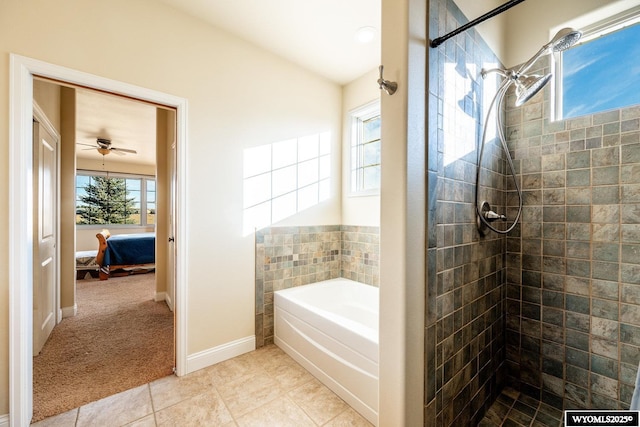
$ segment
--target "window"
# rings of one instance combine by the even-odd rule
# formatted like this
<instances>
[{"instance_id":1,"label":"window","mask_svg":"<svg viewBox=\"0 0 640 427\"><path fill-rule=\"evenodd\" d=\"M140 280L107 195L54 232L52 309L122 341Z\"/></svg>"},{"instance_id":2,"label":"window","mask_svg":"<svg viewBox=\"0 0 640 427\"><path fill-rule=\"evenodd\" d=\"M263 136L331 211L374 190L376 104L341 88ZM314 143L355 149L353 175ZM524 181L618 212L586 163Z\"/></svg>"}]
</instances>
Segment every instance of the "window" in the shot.
<instances>
[{"instance_id":1,"label":"window","mask_svg":"<svg viewBox=\"0 0 640 427\"><path fill-rule=\"evenodd\" d=\"M127 224L144 226L155 224L156 204L156 187L155 178L137 175L111 174L94 171L79 171L76 175L76 225L110 225Z\"/></svg>"},{"instance_id":2,"label":"window","mask_svg":"<svg viewBox=\"0 0 640 427\"><path fill-rule=\"evenodd\" d=\"M640 57L640 10L635 9L613 17L584 29L582 38L579 44L560 54L556 66L556 119L566 119L634 105L640 103L640 70L637 65Z\"/></svg>"},{"instance_id":3,"label":"window","mask_svg":"<svg viewBox=\"0 0 640 427\"><path fill-rule=\"evenodd\" d=\"M359 195L379 194L381 171L381 137L380 133L381 127L380 104L377 100L351 112L351 122L352 130L350 155L351 159L350 187L351 194Z\"/></svg>"}]
</instances>

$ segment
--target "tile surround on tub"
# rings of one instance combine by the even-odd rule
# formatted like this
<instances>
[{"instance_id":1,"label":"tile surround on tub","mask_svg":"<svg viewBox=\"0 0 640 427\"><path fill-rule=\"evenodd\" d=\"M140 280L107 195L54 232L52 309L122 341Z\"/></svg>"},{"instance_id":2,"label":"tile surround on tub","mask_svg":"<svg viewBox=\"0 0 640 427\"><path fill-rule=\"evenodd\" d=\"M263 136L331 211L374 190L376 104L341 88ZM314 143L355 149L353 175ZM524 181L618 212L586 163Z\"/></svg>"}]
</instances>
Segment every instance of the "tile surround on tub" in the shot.
<instances>
[{"instance_id":1,"label":"tile surround on tub","mask_svg":"<svg viewBox=\"0 0 640 427\"><path fill-rule=\"evenodd\" d=\"M255 318L256 344L257 348L273 343L273 292L279 290L335 278L342 277L375 286L379 285L379 227L339 225L318 226L270 227L256 231L255 238L255 299L256 309Z\"/></svg>"}]
</instances>

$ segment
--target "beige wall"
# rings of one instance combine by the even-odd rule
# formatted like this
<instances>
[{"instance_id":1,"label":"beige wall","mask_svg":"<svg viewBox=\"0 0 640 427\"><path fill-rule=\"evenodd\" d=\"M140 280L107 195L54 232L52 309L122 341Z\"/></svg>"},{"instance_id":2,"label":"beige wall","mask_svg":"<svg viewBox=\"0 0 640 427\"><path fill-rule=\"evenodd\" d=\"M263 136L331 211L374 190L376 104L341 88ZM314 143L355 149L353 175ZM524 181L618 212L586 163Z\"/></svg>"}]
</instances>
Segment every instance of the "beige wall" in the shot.
<instances>
[{"instance_id":1,"label":"beige wall","mask_svg":"<svg viewBox=\"0 0 640 427\"><path fill-rule=\"evenodd\" d=\"M171 143L167 134L167 122L170 117L166 109L157 108L156 111L156 218L156 225L155 229L156 235L155 257L156 267L156 292L165 292L166 288L167 272L167 246L169 234L168 227L168 219L169 201L168 196L170 177L167 165L167 146ZM170 118L174 118L172 114Z\"/></svg>"},{"instance_id":2,"label":"beige wall","mask_svg":"<svg viewBox=\"0 0 640 427\"><path fill-rule=\"evenodd\" d=\"M112 160L114 158L112 154L111 158L105 160L104 167L102 160L98 160L85 158L77 158L76 162L77 166L77 169L84 170L90 170L101 171L105 170L109 172L116 172L136 174L155 176L156 172L156 165L141 164L126 162L119 162Z\"/></svg>"},{"instance_id":3,"label":"beige wall","mask_svg":"<svg viewBox=\"0 0 640 427\"><path fill-rule=\"evenodd\" d=\"M339 86L234 37L151 0L95 2L65 0L64 4L42 0L4 0L0 7L0 99L9 100L9 52L182 97L188 99L186 195L187 210L188 254L188 322L187 351L191 354L254 335L254 309L253 236L242 236L242 161L243 149L299 136L328 131L332 137L333 182L331 199L288 221L309 224L331 224L340 222L340 178L341 90ZM8 291L8 271L0 268L0 347L0 414L8 413ZM7 101L0 104L0 198L0 229L7 233L9 226L7 204L9 198L8 149L9 110ZM0 265L8 265L8 244L6 238L0 242Z\"/></svg>"},{"instance_id":4,"label":"beige wall","mask_svg":"<svg viewBox=\"0 0 640 427\"><path fill-rule=\"evenodd\" d=\"M398 82L398 91L393 95L381 94L382 126L382 170L380 224L380 372L379 426L411 427L423 425L424 395L424 346L425 260L426 254L425 237L426 131L425 127L427 67L425 43L428 34L426 29L427 3L421 0L382 1L382 57L385 79Z\"/></svg>"},{"instance_id":5,"label":"beige wall","mask_svg":"<svg viewBox=\"0 0 640 427\"><path fill-rule=\"evenodd\" d=\"M510 9L506 12L477 25L477 30L507 68L523 63L536 53L542 46L548 42L558 29L568 25L579 29L582 25L587 25L605 16L609 10L624 10L640 3L639 0L537 0L533 2L523 2ZM472 20L501 5L505 2L501 0L478 1L474 0L454 0L468 19ZM580 16L586 19L575 20Z\"/></svg>"},{"instance_id":6,"label":"beige wall","mask_svg":"<svg viewBox=\"0 0 640 427\"><path fill-rule=\"evenodd\" d=\"M60 153L61 157L60 172L60 230L61 257L60 261L61 273L60 279L61 285L61 298L60 305L62 309L75 306L75 248L76 240L75 209L75 169L76 165L75 150L76 104L76 90L62 86L60 111L61 121L61 148Z\"/></svg>"},{"instance_id":7,"label":"beige wall","mask_svg":"<svg viewBox=\"0 0 640 427\"><path fill-rule=\"evenodd\" d=\"M60 86L46 81L35 79L33 85L33 98L34 100L42 110L59 134L61 131L61 90Z\"/></svg>"},{"instance_id":8,"label":"beige wall","mask_svg":"<svg viewBox=\"0 0 640 427\"><path fill-rule=\"evenodd\" d=\"M559 28L576 25L578 29L587 22L575 19L584 16L592 22L605 17L605 12L610 8L627 8L634 4L639 4L638 0L565 0L561 1L553 0L537 0L533 2L523 2L506 13L505 37L508 41L503 59L505 66L512 67L526 61L538 51L543 45L547 43Z\"/></svg>"},{"instance_id":9,"label":"beige wall","mask_svg":"<svg viewBox=\"0 0 640 427\"><path fill-rule=\"evenodd\" d=\"M342 152L342 224L349 225L380 226L380 196L350 196L349 192L351 129L349 112L370 102L380 98L381 91L376 83L379 76L377 68L344 86L342 96L342 120L343 126L342 139L343 143Z\"/></svg>"},{"instance_id":10,"label":"beige wall","mask_svg":"<svg viewBox=\"0 0 640 427\"><path fill-rule=\"evenodd\" d=\"M506 52L506 44L504 34L506 30L506 19L507 14L503 13L479 24L475 27L482 37L499 58L504 59ZM473 20L483 15L501 5L505 3L503 0L486 0L482 1L474 0L454 0L460 9L469 21ZM436 35L439 37L444 36L446 33ZM522 4L513 7L517 8Z\"/></svg>"}]
</instances>

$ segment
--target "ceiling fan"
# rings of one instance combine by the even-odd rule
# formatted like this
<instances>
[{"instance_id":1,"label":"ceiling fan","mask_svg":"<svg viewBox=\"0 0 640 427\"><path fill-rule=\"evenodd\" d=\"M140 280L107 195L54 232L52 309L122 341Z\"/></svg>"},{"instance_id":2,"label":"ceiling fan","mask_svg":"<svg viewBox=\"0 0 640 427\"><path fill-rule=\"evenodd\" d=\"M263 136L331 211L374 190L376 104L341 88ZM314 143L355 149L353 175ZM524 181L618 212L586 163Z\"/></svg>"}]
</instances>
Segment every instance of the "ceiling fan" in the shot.
<instances>
[{"instance_id":1,"label":"ceiling fan","mask_svg":"<svg viewBox=\"0 0 640 427\"><path fill-rule=\"evenodd\" d=\"M84 149L87 150L96 149L99 153L103 155L107 155L112 152L121 155L125 155L126 153L137 154L136 150L114 147L111 144L111 140L104 138L97 138L95 146L94 144L76 143L79 145L87 146L93 148Z\"/></svg>"}]
</instances>

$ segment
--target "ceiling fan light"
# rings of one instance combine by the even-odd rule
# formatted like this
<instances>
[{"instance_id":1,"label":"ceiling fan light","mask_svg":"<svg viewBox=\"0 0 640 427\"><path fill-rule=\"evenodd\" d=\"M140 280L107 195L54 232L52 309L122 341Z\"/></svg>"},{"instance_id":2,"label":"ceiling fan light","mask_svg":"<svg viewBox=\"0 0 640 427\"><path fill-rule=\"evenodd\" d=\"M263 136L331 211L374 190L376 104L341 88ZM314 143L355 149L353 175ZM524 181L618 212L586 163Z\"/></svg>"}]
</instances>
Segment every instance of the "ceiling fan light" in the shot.
<instances>
[{"instance_id":1,"label":"ceiling fan light","mask_svg":"<svg viewBox=\"0 0 640 427\"><path fill-rule=\"evenodd\" d=\"M100 147L96 149L100 154L105 155L109 154L111 150L110 150L107 148Z\"/></svg>"}]
</instances>

